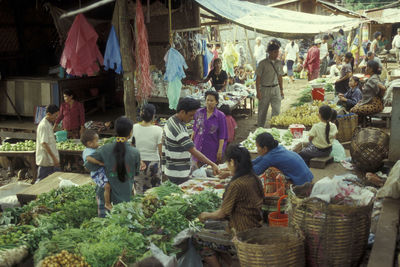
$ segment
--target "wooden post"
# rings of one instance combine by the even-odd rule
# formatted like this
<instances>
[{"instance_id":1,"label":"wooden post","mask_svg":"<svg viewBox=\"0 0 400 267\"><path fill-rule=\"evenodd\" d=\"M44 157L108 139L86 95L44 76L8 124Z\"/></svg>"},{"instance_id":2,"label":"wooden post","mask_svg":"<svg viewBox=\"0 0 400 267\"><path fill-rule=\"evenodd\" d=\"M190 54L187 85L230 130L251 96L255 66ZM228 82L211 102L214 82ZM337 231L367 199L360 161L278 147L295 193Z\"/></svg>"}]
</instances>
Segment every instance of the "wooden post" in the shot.
<instances>
[{"instance_id":1,"label":"wooden post","mask_svg":"<svg viewBox=\"0 0 400 267\"><path fill-rule=\"evenodd\" d=\"M250 43L248 38L247 29L245 29L245 35L248 48L249 51L252 64L250 65L253 65L255 61L254 58L253 53L251 48Z\"/></svg>"},{"instance_id":2,"label":"wooden post","mask_svg":"<svg viewBox=\"0 0 400 267\"><path fill-rule=\"evenodd\" d=\"M114 23L114 26L119 34L121 58L122 58L123 74L124 98L125 115L132 120L136 122L136 101L134 87L134 65L132 49L132 41L133 39L129 17L129 14L127 13L128 7L127 0L117 0L113 16L113 21L118 22L118 28Z\"/></svg>"}]
</instances>

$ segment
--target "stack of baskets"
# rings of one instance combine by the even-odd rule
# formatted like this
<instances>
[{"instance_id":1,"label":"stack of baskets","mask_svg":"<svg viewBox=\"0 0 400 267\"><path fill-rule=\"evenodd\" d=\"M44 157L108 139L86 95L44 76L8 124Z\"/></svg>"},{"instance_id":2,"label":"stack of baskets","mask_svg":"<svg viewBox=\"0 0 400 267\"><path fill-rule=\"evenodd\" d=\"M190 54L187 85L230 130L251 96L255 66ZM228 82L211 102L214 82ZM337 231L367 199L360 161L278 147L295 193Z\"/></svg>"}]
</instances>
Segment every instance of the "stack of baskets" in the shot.
<instances>
[{"instance_id":1,"label":"stack of baskets","mask_svg":"<svg viewBox=\"0 0 400 267\"><path fill-rule=\"evenodd\" d=\"M358 124L358 118L357 114L351 113L343 115L339 115L337 116L338 128L338 132L336 137L339 142L346 142L351 140L353 136L353 134Z\"/></svg>"},{"instance_id":2,"label":"stack of baskets","mask_svg":"<svg viewBox=\"0 0 400 267\"><path fill-rule=\"evenodd\" d=\"M388 157L389 147L389 136L383 130L376 128L369 127L367 128L359 129L355 134L350 147L350 152L352 159L354 165L359 169L363 171L370 172L376 172L383 164L383 160Z\"/></svg>"},{"instance_id":3,"label":"stack of baskets","mask_svg":"<svg viewBox=\"0 0 400 267\"><path fill-rule=\"evenodd\" d=\"M297 267L305 266L304 239L299 233L290 228L272 227L261 227L242 232L236 235L233 240L241 266L252 267L257 267L274 266L278 267L287 266L292 266Z\"/></svg>"},{"instance_id":4,"label":"stack of baskets","mask_svg":"<svg viewBox=\"0 0 400 267\"><path fill-rule=\"evenodd\" d=\"M292 227L300 228L303 233L305 238L306 258L307 266L318 266L335 267L358 266L362 258L367 246L370 229L371 215L373 204L371 203L367 206L361 207L357 207L341 205L329 204L321 200L313 198L299 198L291 192L289 197L291 208L289 212L289 222Z\"/></svg>"}]
</instances>

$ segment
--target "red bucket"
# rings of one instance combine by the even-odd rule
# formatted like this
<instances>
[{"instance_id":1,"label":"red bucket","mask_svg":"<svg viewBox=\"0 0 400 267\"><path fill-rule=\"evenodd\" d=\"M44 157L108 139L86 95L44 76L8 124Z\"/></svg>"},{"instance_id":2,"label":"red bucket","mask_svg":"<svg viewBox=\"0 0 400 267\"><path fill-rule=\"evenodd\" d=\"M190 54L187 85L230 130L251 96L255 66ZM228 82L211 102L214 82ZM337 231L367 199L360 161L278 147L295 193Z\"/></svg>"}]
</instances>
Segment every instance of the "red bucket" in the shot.
<instances>
[{"instance_id":1,"label":"red bucket","mask_svg":"<svg viewBox=\"0 0 400 267\"><path fill-rule=\"evenodd\" d=\"M312 99L315 100L319 100L324 101L324 94L325 90L322 88L313 88L311 94L312 92Z\"/></svg>"}]
</instances>

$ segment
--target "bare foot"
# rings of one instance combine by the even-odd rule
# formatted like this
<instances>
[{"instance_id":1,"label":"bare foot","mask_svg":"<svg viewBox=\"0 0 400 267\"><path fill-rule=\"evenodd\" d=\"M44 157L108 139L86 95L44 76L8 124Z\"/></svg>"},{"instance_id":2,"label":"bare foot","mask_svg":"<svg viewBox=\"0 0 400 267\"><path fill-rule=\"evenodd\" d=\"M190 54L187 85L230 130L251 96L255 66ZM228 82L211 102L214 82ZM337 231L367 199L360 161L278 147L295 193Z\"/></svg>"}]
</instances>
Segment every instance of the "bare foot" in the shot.
<instances>
[{"instance_id":1,"label":"bare foot","mask_svg":"<svg viewBox=\"0 0 400 267\"><path fill-rule=\"evenodd\" d=\"M384 185L384 180L380 178L380 177L373 173L369 172L368 173L367 171L366 176L367 181L376 186L381 187Z\"/></svg>"},{"instance_id":2,"label":"bare foot","mask_svg":"<svg viewBox=\"0 0 400 267\"><path fill-rule=\"evenodd\" d=\"M113 207L111 203L106 203L105 206L106 209L110 211L111 211Z\"/></svg>"}]
</instances>

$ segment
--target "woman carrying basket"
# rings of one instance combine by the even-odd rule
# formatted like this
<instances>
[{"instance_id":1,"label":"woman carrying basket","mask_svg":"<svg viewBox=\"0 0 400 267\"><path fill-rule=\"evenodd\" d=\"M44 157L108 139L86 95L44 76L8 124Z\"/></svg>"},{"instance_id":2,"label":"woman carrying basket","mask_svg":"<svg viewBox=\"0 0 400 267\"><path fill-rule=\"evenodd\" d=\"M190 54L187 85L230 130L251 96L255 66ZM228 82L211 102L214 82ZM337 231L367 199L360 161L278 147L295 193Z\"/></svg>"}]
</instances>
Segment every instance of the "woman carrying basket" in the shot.
<instances>
[{"instance_id":1,"label":"woman carrying basket","mask_svg":"<svg viewBox=\"0 0 400 267\"><path fill-rule=\"evenodd\" d=\"M195 241L200 247L200 252L205 262L210 266L215 267L221 266L218 260L215 249L226 252L234 253L234 246L232 242L231 229L235 229L236 232L241 232L253 228L262 226L262 218L261 206L263 202L263 188L260 180L253 172L251 160L249 152L245 148L238 145L232 145L227 148L225 156L227 161L228 168L233 176L230 182L226 187L221 207L217 211L211 212L202 212L199 217L200 221L213 220L221 220L225 219L229 222L226 230L210 230L204 229L195 236ZM211 235L216 239L221 240L221 243L211 242L203 239L207 236Z\"/></svg>"}]
</instances>

